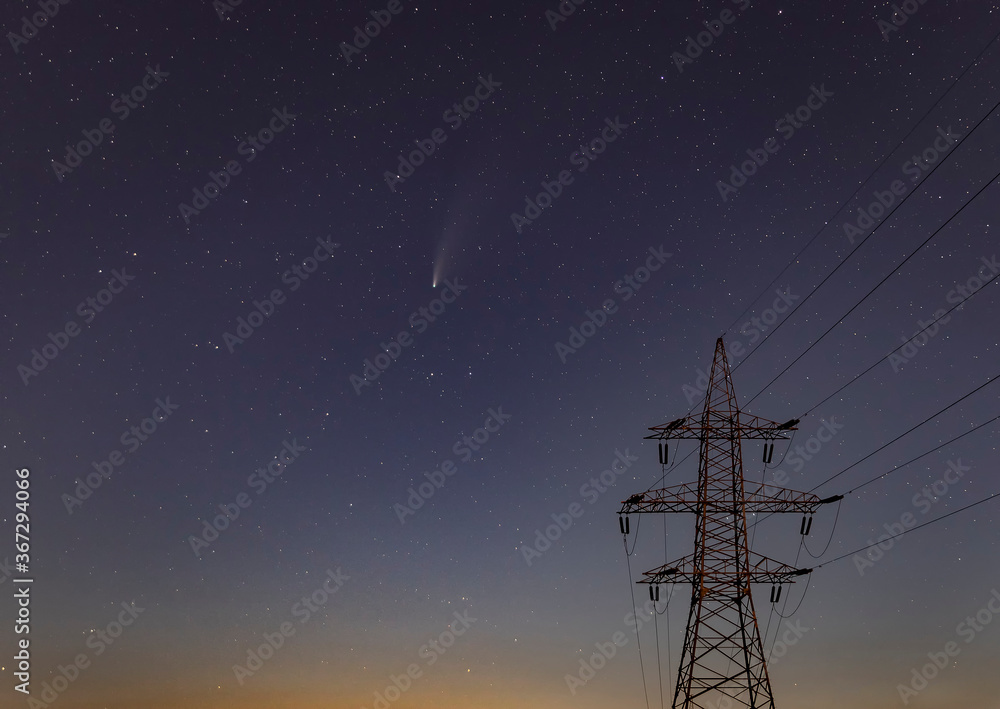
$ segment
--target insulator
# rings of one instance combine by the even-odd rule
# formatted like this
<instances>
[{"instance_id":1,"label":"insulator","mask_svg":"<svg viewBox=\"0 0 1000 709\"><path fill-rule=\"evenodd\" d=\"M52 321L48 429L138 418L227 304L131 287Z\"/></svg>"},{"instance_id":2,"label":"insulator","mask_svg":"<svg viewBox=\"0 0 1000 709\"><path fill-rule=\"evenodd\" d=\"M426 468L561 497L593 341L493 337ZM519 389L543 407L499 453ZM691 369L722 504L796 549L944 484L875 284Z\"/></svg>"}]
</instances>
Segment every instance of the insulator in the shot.
<instances>
[{"instance_id":1,"label":"insulator","mask_svg":"<svg viewBox=\"0 0 1000 709\"><path fill-rule=\"evenodd\" d=\"M649 587L649 593L651 602L652 601L654 600L654 589L652 583Z\"/></svg>"},{"instance_id":2,"label":"insulator","mask_svg":"<svg viewBox=\"0 0 1000 709\"><path fill-rule=\"evenodd\" d=\"M778 602L780 599L782 588L780 584L776 585L772 585L770 597L770 602L774 603Z\"/></svg>"},{"instance_id":3,"label":"insulator","mask_svg":"<svg viewBox=\"0 0 1000 709\"><path fill-rule=\"evenodd\" d=\"M622 534L625 534L625 529L624 520L622 516L619 516L620 529Z\"/></svg>"},{"instance_id":4,"label":"insulator","mask_svg":"<svg viewBox=\"0 0 1000 709\"><path fill-rule=\"evenodd\" d=\"M800 534L804 536L808 535L811 528L812 518L811 514L807 516L804 516L802 522L800 526Z\"/></svg>"},{"instance_id":5,"label":"insulator","mask_svg":"<svg viewBox=\"0 0 1000 709\"><path fill-rule=\"evenodd\" d=\"M627 536L630 532L629 525L629 519L626 515L625 520L625 533Z\"/></svg>"},{"instance_id":6,"label":"insulator","mask_svg":"<svg viewBox=\"0 0 1000 709\"><path fill-rule=\"evenodd\" d=\"M658 602L659 600L659 587L657 584L655 587L655 598L654 600Z\"/></svg>"},{"instance_id":7,"label":"insulator","mask_svg":"<svg viewBox=\"0 0 1000 709\"><path fill-rule=\"evenodd\" d=\"M763 457L763 461L765 464L769 464L773 458L774 444L765 442L764 446Z\"/></svg>"},{"instance_id":8,"label":"insulator","mask_svg":"<svg viewBox=\"0 0 1000 709\"><path fill-rule=\"evenodd\" d=\"M658 444L659 461L661 465L665 464L664 449L664 445L662 442Z\"/></svg>"},{"instance_id":9,"label":"insulator","mask_svg":"<svg viewBox=\"0 0 1000 709\"><path fill-rule=\"evenodd\" d=\"M668 443L664 443L664 453L663 464L665 464L669 463L669 445Z\"/></svg>"},{"instance_id":10,"label":"insulator","mask_svg":"<svg viewBox=\"0 0 1000 709\"><path fill-rule=\"evenodd\" d=\"M808 519L805 530L805 535L809 535L813 518L811 515Z\"/></svg>"}]
</instances>

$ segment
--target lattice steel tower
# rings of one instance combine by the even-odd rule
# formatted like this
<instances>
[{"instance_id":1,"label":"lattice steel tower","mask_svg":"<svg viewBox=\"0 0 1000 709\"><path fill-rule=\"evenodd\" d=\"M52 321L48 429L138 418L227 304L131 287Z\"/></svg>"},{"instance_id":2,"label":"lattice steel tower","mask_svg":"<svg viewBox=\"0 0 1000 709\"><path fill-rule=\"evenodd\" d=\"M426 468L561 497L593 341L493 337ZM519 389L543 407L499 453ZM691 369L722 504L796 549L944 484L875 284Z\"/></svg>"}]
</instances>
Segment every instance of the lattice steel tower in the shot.
<instances>
[{"instance_id":1,"label":"lattice steel tower","mask_svg":"<svg viewBox=\"0 0 1000 709\"><path fill-rule=\"evenodd\" d=\"M694 553L643 574L641 583L650 584L650 596L658 599L659 583L689 583L693 592L673 704L673 708L719 709L724 697L730 697L732 707L772 708L774 704L751 592L752 583L772 583L771 601L777 603L783 583L793 583L793 577L809 573L811 569L796 569L751 551L747 542L747 513L804 513L799 533L808 534L812 513L822 504L835 501L841 496L826 499L761 483L744 482L740 439L763 439L765 464L771 460L775 440L787 438L788 432L795 430L796 418L783 424L742 413L738 408L722 338L717 340L704 409L699 420L687 417L648 429L654 433L646 438L660 441L660 463L666 465L669 439L695 439L701 442L698 483L688 483L633 495L623 503L619 514L691 512L697 516ZM619 518L623 532L628 532L628 517Z\"/></svg>"}]
</instances>

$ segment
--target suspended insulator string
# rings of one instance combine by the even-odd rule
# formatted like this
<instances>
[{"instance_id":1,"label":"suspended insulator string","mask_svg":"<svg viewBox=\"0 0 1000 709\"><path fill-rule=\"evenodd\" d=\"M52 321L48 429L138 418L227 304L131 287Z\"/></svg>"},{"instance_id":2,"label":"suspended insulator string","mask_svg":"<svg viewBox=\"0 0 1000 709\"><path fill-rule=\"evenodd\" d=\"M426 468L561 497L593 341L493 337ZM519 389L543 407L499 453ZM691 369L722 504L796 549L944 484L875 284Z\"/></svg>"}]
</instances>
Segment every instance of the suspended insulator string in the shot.
<instances>
[{"instance_id":1,"label":"suspended insulator string","mask_svg":"<svg viewBox=\"0 0 1000 709\"><path fill-rule=\"evenodd\" d=\"M899 346L887 353L860 373L819 402L808 409L800 418L803 418L830 399L838 394L862 377L891 356L896 352L911 342L918 336L955 310L963 305L973 297L984 290L986 285L1000 276L1000 272L987 279L979 289L972 291L969 295L964 297L943 314L936 318L921 330L908 340L904 342ZM848 494L889 474L899 468L904 467L915 460L939 449L945 445L958 439L996 420L1000 417L994 417L994 418L960 435L955 437L917 457L912 459L889 471L868 481L848 492ZM819 484L813 490L838 476L872 455L878 452L877 450L860 460ZM797 431L793 431L792 435L779 463L770 467L780 467L791 448L792 442ZM654 485L647 488L647 492L666 477L666 472ZM754 529L758 522L762 521L771 515L770 514L757 520L753 524ZM692 451L680 462L682 463L695 451ZM912 432L913 428L905 433ZM672 465L670 471L676 466ZM676 448L675 450L675 461L676 459Z\"/></svg>"},{"instance_id":2,"label":"suspended insulator string","mask_svg":"<svg viewBox=\"0 0 1000 709\"><path fill-rule=\"evenodd\" d=\"M809 409L799 418L803 418L808 415L814 410L855 382L898 351L915 340L917 336L919 336L953 311L960 307L977 294L984 290L986 285L997 278L1000 273L994 275L984 282L982 287L972 292L948 310L900 345L889 352L835 391Z\"/></svg>"},{"instance_id":3,"label":"suspended insulator string","mask_svg":"<svg viewBox=\"0 0 1000 709\"><path fill-rule=\"evenodd\" d=\"M811 585L811 573L806 576L806 585L804 589L802 597L800 599L798 604L795 609L789 614L787 616L782 614L782 612L778 612L778 614L782 619L786 619L795 615L801 607L808 591ZM789 596L786 594L786 604ZM775 635L775 642L777 638L777 634ZM772 652L773 650L773 642L772 644Z\"/></svg>"},{"instance_id":4,"label":"suspended insulator string","mask_svg":"<svg viewBox=\"0 0 1000 709\"><path fill-rule=\"evenodd\" d=\"M781 612L776 609L777 604L772 604L772 608L777 615L782 618L788 617L783 614L783 612L789 603L790 594L786 594L783 606ZM803 538L800 536L800 543L796 555L795 560L792 564L793 568L798 568L798 564L802 549L804 545ZM771 643L771 647L765 655L765 658L770 658L780 630L780 621L779 623L775 635Z\"/></svg>"},{"instance_id":5,"label":"suspended insulator string","mask_svg":"<svg viewBox=\"0 0 1000 709\"><path fill-rule=\"evenodd\" d=\"M837 509L834 522L830 534L829 538L823 551L818 554L814 554L809 550L804 535L802 539L803 546L808 554L813 558L819 558L826 554L831 544L834 537L843 501L843 498L838 501Z\"/></svg>"},{"instance_id":6,"label":"suspended insulator string","mask_svg":"<svg viewBox=\"0 0 1000 709\"><path fill-rule=\"evenodd\" d=\"M638 515L635 536L635 540L633 544L632 551L628 551L627 542L627 535L623 535L623 539L627 556L631 556L634 552L638 541L638 534L639 528L641 523L642 515Z\"/></svg>"},{"instance_id":7,"label":"suspended insulator string","mask_svg":"<svg viewBox=\"0 0 1000 709\"><path fill-rule=\"evenodd\" d=\"M674 465L661 475L659 479L647 488L645 492L652 490L658 485L681 464L689 458L692 454L698 450L697 448L691 450L679 463ZM675 453L675 459L676 457L676 451Z\"/></svg>"},{"instance_id":8,"label":"suspended insulator string","mask_svg":"<svg viewBox=\"0 0 1000 709\"><path fill-rule=\"evenodd\" d=\"M943 520L954 515L977 506L1000 496L1000 491L987 497L931 520L881 540L881 541L866 545L855 550L821 563L813 568L818 569L878 545L897 538Z\"/></svg>"},{"instance_id":9,"label":"suspended insulator string","mask_svg":"<svg viewBox=\"0 0 1000 709\"><path fill-rule=\"evenodd\" d=\"M689 417L694 410L705 402L709 391L706 388L706 392L702 395L701 399L690 407L684 417L685 419ZM676 462L671 464L671 465L657 481L646 490L646 492L653 489L657 485L671 472L675 469L678 464ZM683 463L695 451L690 451L679 463ZM676 459L678 446L675 446L674 462Z\"/></svg>"},{"instance_id":10,"label":"suspended insulator string","mask_svg":"<svg viewBox=\"0 0 1000 709\"><path fill-rule=\"evenodd\" d=\"M863 182L856 189L836 210L831 216L817 231L806 245L795 254L778 274L749 303L743 312L727 327L727 332L731 331L735 325L741 321L756 303L778 280L789 268L820 235L826 228L858 194L864 186L868 184L878 171L885 163L915 131L973 66L978 62L983 55L1000 37L998 32L990 41L953 81L922 116L917 120L906 134L882 159Z\"/></svg>"},{"instance_id":11,"label":"suspended insulator string","mask_svg":"<svg viewBox=\"0 0 1000 709\"><path fill-rule=\"evenodd\" d=\"M788 452L791 448L792 443L797 432L797 429L792 431L792 436L788 439L788 444L785 449L778 463L773 465L766 466L772 469L777 468L781 466Z\"/></svg>"}]
</instances>

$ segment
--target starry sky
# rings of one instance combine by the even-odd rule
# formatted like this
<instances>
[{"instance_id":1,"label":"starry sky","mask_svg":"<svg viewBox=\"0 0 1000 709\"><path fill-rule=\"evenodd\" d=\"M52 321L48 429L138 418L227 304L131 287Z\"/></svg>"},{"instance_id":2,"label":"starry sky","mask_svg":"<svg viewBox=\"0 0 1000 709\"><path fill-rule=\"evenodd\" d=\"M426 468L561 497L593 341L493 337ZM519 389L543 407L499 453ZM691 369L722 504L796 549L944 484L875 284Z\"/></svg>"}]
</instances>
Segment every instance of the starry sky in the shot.
<instances>
[{"instance_id":1,"label":"starry sky","mask_svg":"<svg viewBox=\"0 0 1000 709\"><path fill-rule=\"evenodd\" d=\"M882 3L478 1L45 3L9 2L3 11L0 254L2 308L0 622L3 706L192 708L653 707L672 699L690 590L658 605L656 621L633 620L646 599L640 573L692 551L692 516L633 516L625 545L616 518L622 499L658 484L664 474L646 430L697 409L717 338L724 335L740 406L771 420L803 419L790 446L779 443L766 469L758 440L744 444L745 476L827 496L845 493L892 470L818 513L802 549L797 515L772 516L753 529L753 548L786 563L818 568L772 607L766 586L753 589L777 705L806 707L995 707L1000 633L997 557L1000 501L987 502L890 542L884 554L849 555L891 529L924 523L996 493L997 422L997 395L997 260L995 183L1000 142L1000 47L994 2ZM18 469L30 470L31 699L15 690L15 498ZM674 449L666 485L697 478L691 441ZM587 681L569 682L613 637L625 638ZM957 649L923 686L913 676L947 646ZM832 395L939 315L925 334Z\"/></svg>"}]
</instances>

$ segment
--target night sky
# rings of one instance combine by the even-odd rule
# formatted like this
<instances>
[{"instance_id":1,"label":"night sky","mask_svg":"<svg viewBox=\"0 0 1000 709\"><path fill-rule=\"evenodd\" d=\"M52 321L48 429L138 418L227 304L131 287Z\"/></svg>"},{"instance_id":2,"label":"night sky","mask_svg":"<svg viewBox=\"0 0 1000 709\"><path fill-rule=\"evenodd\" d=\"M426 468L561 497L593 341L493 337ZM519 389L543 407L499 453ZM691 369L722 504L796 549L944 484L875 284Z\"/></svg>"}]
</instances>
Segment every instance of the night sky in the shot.
<instances>
[{"instance_id":1,"label":"night sky","mask_svg":"<svg viewBox=\"0 0 1000 709\"><path fill-rule=\"evenodd\" d=\"M753 590L777 707L998 707L1000 500L992 500L854 556L850 552L1000 492L997 421L948 442L999 415L997 376L997 184L1000 148L1000 21L993 3L965 0L821 3L732 2L277 2L99 3L35 0L6 4L3 27L0 259L2 278L0 629L3 706L359 709L658 706L672 699L691 589L681 586L652 622L640 573L692 552L693 515L635 516L624 546L616 511L631 493L697 479L696 442L681 442L666 480L646 429L698 411L717 338L724 335L740 406L771 420L802 419L791 445L779 443L766 470L757 440L744 444L745 476L827 497L892 472L819 511L802 550L798 515L771 516L753 530L753 549L797 567L819 567L772 607L766 585ZM29 571L14 570L18 480L29 480ZM30 638L30 696L15 690L17 641ZM16 632L17 590L30 587L30 633ZM832 397L826 398L940 316L940 321Z\"/></svg>"}]
</instances>

